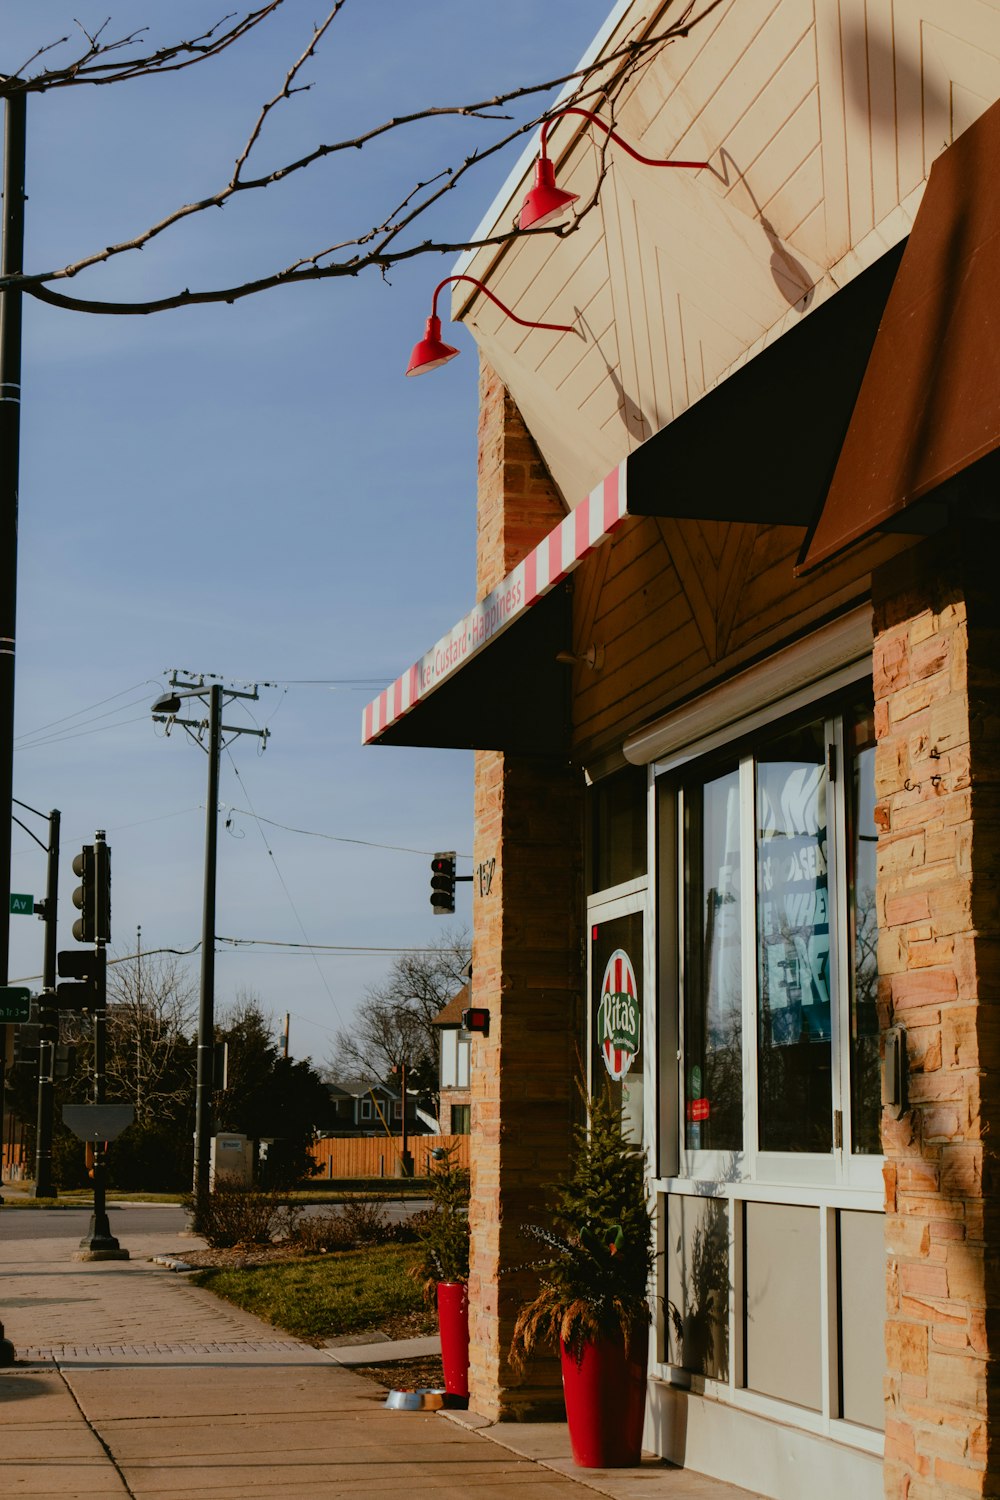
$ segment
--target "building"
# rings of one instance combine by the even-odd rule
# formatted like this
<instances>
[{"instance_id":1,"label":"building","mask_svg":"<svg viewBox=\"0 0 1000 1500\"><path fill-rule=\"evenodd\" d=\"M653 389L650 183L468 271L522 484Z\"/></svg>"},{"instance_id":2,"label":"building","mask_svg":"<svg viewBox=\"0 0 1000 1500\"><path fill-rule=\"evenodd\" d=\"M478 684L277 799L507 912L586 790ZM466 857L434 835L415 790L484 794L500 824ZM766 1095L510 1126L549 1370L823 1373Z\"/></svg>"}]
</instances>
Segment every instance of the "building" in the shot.
<instances>
[{"instance_id":1,"label":"building","mask_svg":"<svg viewBox=\"0 0 1000 1500\"><path fill-rule=\"evenodd\" d=\"M365 710L367 742L471 747L476 758L474 913L476 1001L491 1011L490 1035L473 1040L471 1408L497 1419L545 1414L559 1395L555 1363L515 1376L506 1354L523 1287L519 1230L566 1159L581 1046L593 1081L608 1073L647 1150L660 1241L645 1443L671 1460L784 1500L916 1500L998 1493L994 1359L1000 1334L1000 1223L995 1204L1000 759L997 456L1000 445L1000 4L995 0L883 0L726 0L686 34L640 59L626 47L667 24L666 6L622 0L587 56L592 104L645 157L706 160L707 169L664 171L635 160L579 115L555 123L547 143L558 179L584 210L572 235L525 234L466 256L458 266L527 320L573 324L574 333L524 329L463 280L452 303L482 354L476 602L464 619ZM530 184L536 142L500 192L475 239L510 225ZM634 999L639 1034L603 997Z\"/></svg>"},{"instance_id":2,"label":"building","mask_svg":"<svg viewBox=\"0 0 1000 1500\"><path fill-rule=\"evenodd\" d=\"M367 1136L378 1137L398 1133L401 1127L403 1106L400 1092L376 1081L369 1083L359 1079L345 1079L328 1083L332 1112L332 1124L323 1136ZM407 1089L406 1114L408 1133L426 1133L436 1128L436 1123L430 1115L419 1107L416 1097Z\"/></svg>"},{"instance_id":3,"label":"building","mask_svg":"<svg viewBox=\"0 0 1000 1500\"><path fill-rule=\"evenodd\" d=\"M463 1027L463 1013L471 1004L470 985L466 983L439 1012L432 1023L439 1029L439 1115L443 1134L469 1135L471 1128L471 1034Z\"/></svg>"}]
</instances>

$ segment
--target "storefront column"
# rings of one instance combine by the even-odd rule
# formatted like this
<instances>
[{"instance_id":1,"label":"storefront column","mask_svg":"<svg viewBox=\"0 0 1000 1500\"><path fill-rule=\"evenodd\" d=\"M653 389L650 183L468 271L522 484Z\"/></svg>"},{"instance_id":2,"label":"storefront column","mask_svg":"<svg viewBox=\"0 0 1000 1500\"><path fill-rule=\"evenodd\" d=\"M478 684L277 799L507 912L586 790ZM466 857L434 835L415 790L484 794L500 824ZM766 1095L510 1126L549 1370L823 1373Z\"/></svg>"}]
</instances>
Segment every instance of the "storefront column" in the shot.
<instances>
[{"instance_id":1,"label":"storefront column","mask_svg":"<svg viewBox=\"0 0 1000 1500\"><path fill-rule=\"evenodd\" d=\"M491 1012L489 1036L474 1038L472 1058L472 1165L470 1303L470 1408L490 1418L550 1415L562 1404L557 1360L536 1361L523 1378L511 1372L507 1355L518 1309L534 1278L513 1268L536 1256L538 1247L520 1236L522 1224L547 1221L545 1188L566 1166L575 1111L583 1000L582 772L565 762L486 751L476 755L475 796L473 999ZM566 511L510 396L486 363L481 369L477 597L487 594L562 518Z\"/></svg>"},{"instance_id":2,"label":"storefront column","mask_svg":"<svg viewBox=\"0 0 1000 1500\"><path fill-rule=\"evenodd\" d=\"M887 1352L885 1494L893 1500L926 1500L1000 1493L1000 1464L991 1435L997 1416L997 1382L993 1364L997 1344L1000 1121L996 1089L1000 1080L1000 921L1000 636L995 567L1000 537L956 526L953 542L933 538L884 569L875 580L874 688L876 713L880 1007L882 1025L904 1029L907 1061L907 1105L898 1120L883 1113L886 1191Z\"/></svg>"},{"instance_id":3,"label":"storefront column","mask_svg":"<svg viewBox=\"0 0 1000 1500\"><path fill-rule=\"evenodd\" d=\"M482 751L476 762L476 863L492 870L489 893L476 900L473 957L474 1003L490 1009L490 1036L475 1039L472 1063L472 1252L470 1282L470 1408L492 1418L549 1415L562 1404L557 1360L534 1360L524 1378L511 1373L507 1356L518 1308L537 1283L534 1275L515 1269L538 1257L541 1247L521 1235L524 1223L549 1223L546 1188L566 1167L576 1105L583 994L581 910L583 901L581 872L582 774L570 766Z\"/></svg>"}]
</instances>

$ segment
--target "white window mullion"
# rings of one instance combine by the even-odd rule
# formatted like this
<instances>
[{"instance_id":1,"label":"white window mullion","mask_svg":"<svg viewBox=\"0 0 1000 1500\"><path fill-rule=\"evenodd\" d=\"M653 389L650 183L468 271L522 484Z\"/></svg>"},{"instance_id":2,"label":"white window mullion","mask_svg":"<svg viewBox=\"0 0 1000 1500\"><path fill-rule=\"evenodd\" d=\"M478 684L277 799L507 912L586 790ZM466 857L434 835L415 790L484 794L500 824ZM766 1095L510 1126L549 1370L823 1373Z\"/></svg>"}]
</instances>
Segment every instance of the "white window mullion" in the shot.
<instances>
[{"instance_id":1,"label":"white window mullion","mask_svg":"<svg viewBox=\"0 0 1000 1500\"><path fill-rule=\"evenodd\" d=\"M818 1216L819 1222L820 1282L821 1413L827 1421L839 1417L838 1310L836 1230L836 1210L822 1205Z\"/></svg>"},{"instance_id":2,"label":"white window mullion","mask_svg":"<svg viewBox=\"0 0 1000 1500\"><path fill-rule=\"evenodd\" d=\"M746 1169L751 1178L756 1177L758 1144L757 1074L758 1039L757 1002L757 916L755 782L753 758L745 757L740 765L741 871L742 905L742 979L743 1001L742 1017L743 1039L743 1134Z\"/></svg>"},{"instance_id":3,"label":"white window mullion","mask_svg":"<svg viewBox=\"0 0 1000 1500\"><path fill-rule=\"evenodd\" d=\"M832 749L831 766L833 773L828 779L828 903L831 1013L831 1065L832 1107L841 1117L841 1142L839 1149L834 1136L834 1153L837 1182L847 1181L851 1149L850 1046L849 987L850 963L846 947L849 930L846 882L847 860L846 779L849 773L845 749L842 716L828 721L826 728L827 743Z\"/></svg>"}]
</instances>

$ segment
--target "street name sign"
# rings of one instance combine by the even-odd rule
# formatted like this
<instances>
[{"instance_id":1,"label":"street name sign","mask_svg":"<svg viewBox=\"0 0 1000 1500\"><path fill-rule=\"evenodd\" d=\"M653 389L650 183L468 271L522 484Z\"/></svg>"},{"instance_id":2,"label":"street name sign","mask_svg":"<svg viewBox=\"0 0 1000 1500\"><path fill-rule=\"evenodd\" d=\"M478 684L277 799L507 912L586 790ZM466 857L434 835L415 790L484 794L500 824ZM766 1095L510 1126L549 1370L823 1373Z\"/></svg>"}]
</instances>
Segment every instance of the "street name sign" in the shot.
<instances>
[{"instance_id":1,"label":"street name sign","mask_svg":"<svg viewBox=\"0 0 1000 1500\"><path fill-rule=\"evenodd\" d=\"M10 893L9 902L9 914L34 915L34 895L21 893Z\"/></svg>"},{"instance_id":2,"label":"street name sign","mask_svg":"<svg viewBox=\"0 0 1000 1500\"><path fill-rule=\"evenodd\" d=\"M0 987L0 1023L12 1022L16 1023L28 1021L30 1012L30 990L23 987L7 987Z\"/></svg>"},{"instance_id":3,"label":"street name sign","mask_svg":"<svg viewBox=\"0 0 1000 1500\"><path fill-rule=\"evenodd\" d=\"M92 1104L88 1105L64 1105L62 1112L63 1122L79 1140L95 1142L109 1142L116 1139L133 1123L134 1109L132 1105L110 1104Z\"/></svg>"}]
</instances>

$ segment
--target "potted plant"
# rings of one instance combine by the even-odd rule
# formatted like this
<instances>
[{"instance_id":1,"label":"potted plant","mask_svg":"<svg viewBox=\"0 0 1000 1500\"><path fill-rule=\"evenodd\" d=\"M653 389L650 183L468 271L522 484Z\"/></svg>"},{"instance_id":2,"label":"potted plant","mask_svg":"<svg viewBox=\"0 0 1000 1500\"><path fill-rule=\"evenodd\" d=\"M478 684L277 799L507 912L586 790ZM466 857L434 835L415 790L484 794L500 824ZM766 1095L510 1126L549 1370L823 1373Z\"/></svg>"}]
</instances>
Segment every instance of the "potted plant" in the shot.
<instances>
[{"instance_id":1,"label":"potted plant","mask_svg":"<svg viewBox=\"0 0 1000 1500\"><path fill-rule=\"evenodd\" d=\"M576 1130L574 1158L569 1173L554 1186L554 1230L528 1225L525 1232L548 1248L548 1255L533 1263L540 1276L540 1291L519 1313L511 1351L512 1363L521 1367L537 1344L547 1344L560 1352L566 1411L574 1462L582 1468L630 1467L640 1461L645 1400L649 1320L648 1286L654 1258L651 1221L645 1191L645 1158L642 1149L625 1134L619 1109L609 1090L587 1100L587 1122Z\"/></svg>"},{"instance_id":2,"label":"potted plant","mask_svg":"<svg viewBox=\"0 0 1000 1500\"><path fill-rule=\"evenodd\" d=\"M423 1256L415 1272L423 1280L425 1299L437 1305L446 1394L468 1400L468 1367L469 1181L469 1170L455 1165L455 1147L436 1149L430 1175L431 1208L424 1217L419 1233Z\"/></svg>"}]
</instances>

